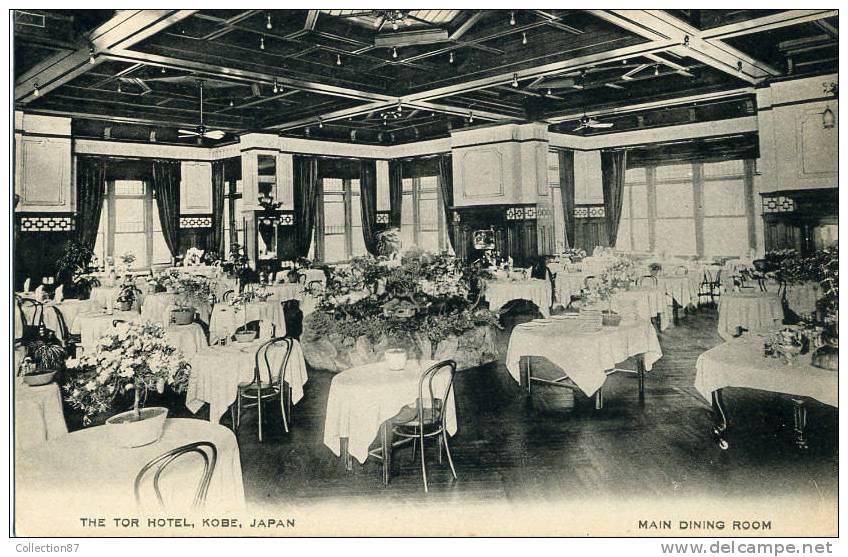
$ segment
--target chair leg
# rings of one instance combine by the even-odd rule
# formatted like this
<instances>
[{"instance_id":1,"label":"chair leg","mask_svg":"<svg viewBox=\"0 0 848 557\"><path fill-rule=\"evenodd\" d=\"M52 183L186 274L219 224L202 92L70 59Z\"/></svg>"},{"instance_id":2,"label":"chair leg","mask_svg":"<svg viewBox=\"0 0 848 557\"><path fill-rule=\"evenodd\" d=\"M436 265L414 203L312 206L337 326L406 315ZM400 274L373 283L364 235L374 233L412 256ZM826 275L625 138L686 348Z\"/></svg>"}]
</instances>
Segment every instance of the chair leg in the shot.
<instances>
[{"instance_id":1,"label":"chair leg","mask_svg":"<svg viewBox=\"0 0 848 557\"><path fill-rule=\"evenodd\" d=\"M236 420L235 405L230 405L229 411L230 409L231 422L231 426L234 432L237 431Z\"/></svg>"},{"instance_id":2,"label":"chair leg","mask_svg":"<svg viewBox=\"0 0 848 557\"><path fill-rule=\"evenodd\" d=\"M444 429L442 432L442 437L447 458L454 479L457 479L457 476L449 447L447 434Z\"/></svg>"},{"instance_id":3,"label":"chair leg","mask_svg":"<svg viewBox=\"0 0 848 557\"><path fill-rule=\"evenodd\" d=\"M283 424L283 426L286 433L290 432L289 431L288 420L287 416L285 398L285 386L283 385L280 392L280 402Z\"/></svg>"},{"instance_id":4,"label":"chair leg","mask_svg":"<svg viewBox=\"0 0 848 557\"><path fill-rule=\"evenodd\" d=\"M237 397L237 412L235 425L237 431L240 426L240 420L242 408L242 399L240 391Z\"/></svg>"},{"instance_id":5,"label":"chair leg","mask_svg":"<svg viewBox=\"0 0 848 557\"><path fill-rule=\"evenodd\" d=\"M287 400L286 404L287 408L287 416L291 418L292 406L292 390L290 384L285 383L285 388L287 395Z\"/></svg>"},{"instance_id":6,"label":"chair leg","mask_svg":"<svg viewBox=\"0 0 848 557\"><path fill-rule=\"evenodd\" d=\"M438 460L439 464L443 464L443 455L442 457L443 449L443 439L440 435L438 438Z\"/></svg>"},{"instance_id":7,"label":"chair leg","mask_svg":"<svg viewBox=\"0 0 848 557\"><path fill-rule=\"evenodd\" d=\"M419 445L415 442L413 442L412 445L412 450L411 461L409 461L414 463L416 455L417 449L417 445Z\"/></svg>"},{"instance_id":8,"label":"chair leg","mask_svg":"<svg viewBox=\"0 0 848 557\"><path fill-rule=\"evenodd\" d=\"M263 440L263 431L262 408L262 393L261 389L256 390L258 394L257 398L258 420L258 436L260 444Z\"/></svg>"},{"instance_id":9,"label":"chair leg","mask_svg":"<svg viewBox=\"0 0 848 557\"><path fill-rule=\"evenodd\" d=\"M422 429L422 434L418 437L421 445L421 463L422 475L425 493L428 493L428 486L426 468L426 463L424 447L424 442L423 431Z\"/></svg>"}]
</instances>

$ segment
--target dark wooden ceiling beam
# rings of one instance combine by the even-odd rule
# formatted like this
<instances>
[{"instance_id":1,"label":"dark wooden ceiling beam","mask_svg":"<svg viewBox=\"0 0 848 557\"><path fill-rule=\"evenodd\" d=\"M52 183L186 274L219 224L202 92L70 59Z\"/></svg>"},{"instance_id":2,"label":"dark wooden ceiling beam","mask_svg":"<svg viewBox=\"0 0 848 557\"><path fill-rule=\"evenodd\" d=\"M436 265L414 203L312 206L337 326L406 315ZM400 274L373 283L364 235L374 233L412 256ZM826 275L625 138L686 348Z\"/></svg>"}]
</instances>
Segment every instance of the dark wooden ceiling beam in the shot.
<instances>
[{"instance_id":1,"label":"dark wooden ceiling beam","mask_svg":"<svg viewBox=\"0 0 848 557\"><path fill-rule=\"evenodd\" d=\"M710 40L715 39L720 40L748 34L758 33L809 22L815 22L826 18L838 16L838 10L785 10L778 13L703 30L700 34L703 39Z\"/></svg>"},{"instance_id":2,"label":"dark wooden ceiling beam","mask_svg":"<svg viewBox=\"0 0 848 557\"><path fill-rule=\"evenodd\" d=\"M320 10L309 10L307 14L306 19L304 25L304 30L309 31L314 31L316 27L319 15L320 15Z\"/></svg>"},{"instance_id":3,"label":"dark wooden ceiling beam","mask_svg":"<svg viewBox=\"0 0 848 557\"><path fill-rule=\"evenodd\" d=\"M455 30L449 36L450 40L455 41L460 40L478 21L488 14L488 10L480 10L474 12Z\"/></svg>"},{"instance_id":4,"label":"dark wooden ceiling beam","mask_svg":"<svg viewBox=\"0 0 848 557\"><path fill-rule=\"evenodd\" d=\"M93 49L94 55L120 48L128 48L158 33L193 14L196 10L121 10L112 18L92 31L86 38L80 37L78 48L72 52L61 52L49 57L26 72L16 80L14 97L16 105L26 105L37 97L34 93L37 83L40 95L46 94L90 70L101 62L102 57L96 56L92 65L89 60Z\"/></svg>"}]
</instances>

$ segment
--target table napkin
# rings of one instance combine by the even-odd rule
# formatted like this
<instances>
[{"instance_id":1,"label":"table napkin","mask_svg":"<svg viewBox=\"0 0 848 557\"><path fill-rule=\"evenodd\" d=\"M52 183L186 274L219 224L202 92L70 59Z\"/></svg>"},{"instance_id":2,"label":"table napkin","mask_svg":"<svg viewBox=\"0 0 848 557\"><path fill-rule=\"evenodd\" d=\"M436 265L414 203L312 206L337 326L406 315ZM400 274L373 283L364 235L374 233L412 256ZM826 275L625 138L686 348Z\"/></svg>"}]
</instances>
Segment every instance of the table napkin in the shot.
<instances>
[{"instance_id":1,"label":"table napkin","mask_svg":"<svg viewBox=\"0 0 848 557\"><path fill-rule=\"evenodd\" d=\"M30 278L27 278L24 283L23 290L25 292L29 292L30 286L31 281Z\"/></svg>"},{"instance_id":2,"label":"table napkin","mask_svg":"<svg viewBox=\"0 0 848 557\"><path fill-rule=\"evenodd\" d=\"M56 288L54 295L54 301L55 303L59 303L63 301L63 291L64 285L61 285Z\"/></svg>"}]
</instances>

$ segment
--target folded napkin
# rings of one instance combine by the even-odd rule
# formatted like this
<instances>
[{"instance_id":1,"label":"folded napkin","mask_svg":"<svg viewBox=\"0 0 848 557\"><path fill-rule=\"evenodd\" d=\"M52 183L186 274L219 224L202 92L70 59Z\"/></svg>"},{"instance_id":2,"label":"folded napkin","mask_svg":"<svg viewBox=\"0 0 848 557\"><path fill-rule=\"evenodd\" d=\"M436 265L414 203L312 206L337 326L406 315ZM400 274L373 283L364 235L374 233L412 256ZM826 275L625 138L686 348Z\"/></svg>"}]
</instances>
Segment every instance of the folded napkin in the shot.
<instances>
[{"instance_id":1,"label":"folded napkin","mask_svg":"<svg viewBox=\"0 0 848 557\"><path fill-rule=\"evenodd\" d=\"M59 303L63 301L63 291L64 285L61 285L56 288L54 295L54 302Z\"/></svg>"},{"instance_id":2,"label":"folded napkin","mask_svg":"<svg viewBox=\"0 0 848 557\"><path fill-rule=\"evenodd\" d=\"M27 278L24 283L23 290L25 292L29 292L31 280L28 278Z\"/></svg>"},{"instance_id":3,"label":"folded napkin","mask_svg":"<svg viewBox=\"0 0 848 557\"><path fill-rule=\"evenodd\" d=\"M44 286L40 285L35 289L34 295L36 300L41 300L43 297L43 287Z\"/></svg>"}]
</instances>

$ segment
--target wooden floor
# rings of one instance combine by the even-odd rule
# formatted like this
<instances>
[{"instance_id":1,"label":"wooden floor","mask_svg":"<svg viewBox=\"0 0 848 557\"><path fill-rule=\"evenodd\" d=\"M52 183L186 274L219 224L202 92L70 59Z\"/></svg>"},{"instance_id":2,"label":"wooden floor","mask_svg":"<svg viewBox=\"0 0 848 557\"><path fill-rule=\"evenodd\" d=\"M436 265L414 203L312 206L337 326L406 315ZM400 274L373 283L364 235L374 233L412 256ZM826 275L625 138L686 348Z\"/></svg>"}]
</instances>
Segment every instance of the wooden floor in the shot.
<instances>
[{"instance_id":1,"label":"wooden floor","mask_svg":"<svg viewBox=\"0 0 848 557\"><path fill-rule=\"evenodd\" d=\"M721 342L716 332L716 316L713 310L702 310L663 332L660 339L664 355L647 377L645 402L639 403L635 376L613 375L607 383L604 409L595 411L593 401L578 393L574 410L561 410L562 390L537 386L532 401L525 398L501 361L463 372L455 378L459 430L451 444L459 479L453 482L447 465L439 466L434 452L429 455L430 491L426 501L495 502L539 501L554 502L592 495L622 497L713 496L746 497L778 492L786 496L799 495L836 500L838 453L838 411L817 403L810 403L809 424L810 449L806 455L796 452L792 439L791 404L780 396L734 389L724 395L731 416L730 450L722 453L711 440L709 407L693 388L695 360L700 353ZM379 463L370 461L348 472L323 443L323 423L331 373L312 371L303 399L293 410L292 433L283 434L278 412L267 417L264 444L257 441L255 415L247 415L238 434L248 501L277 504L310 502L342 498L368 502L424 500L419 467L411 461L408 447L396 451L391 485L381 485ZM499 334L503 353L510 328ZM538 362L533 371L544 373L545 362ZM181 405L174 414L191 415Z\"/></svg>"}]
</instances>

